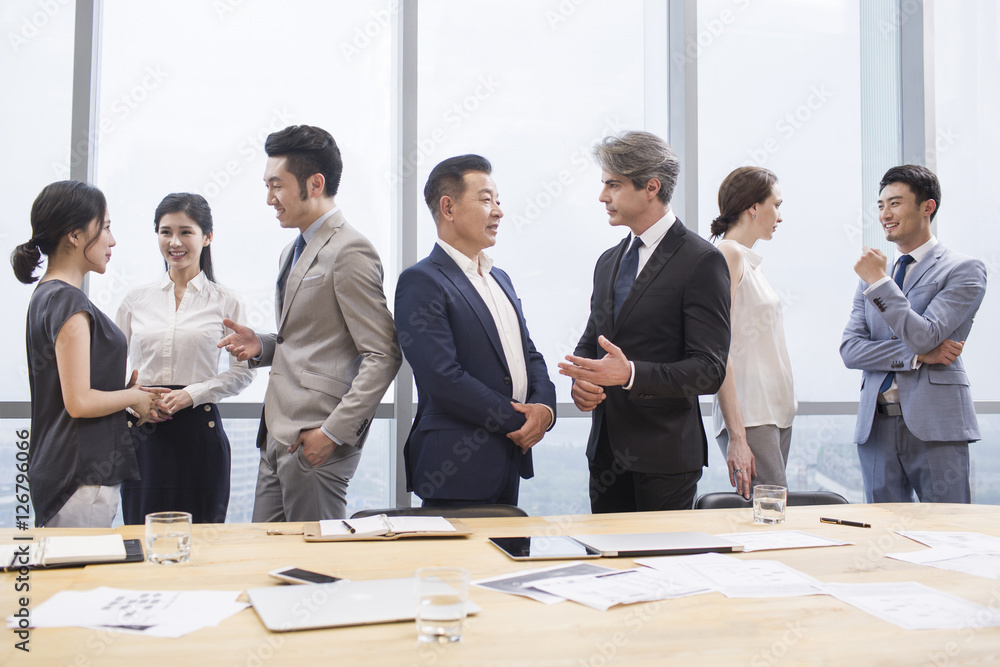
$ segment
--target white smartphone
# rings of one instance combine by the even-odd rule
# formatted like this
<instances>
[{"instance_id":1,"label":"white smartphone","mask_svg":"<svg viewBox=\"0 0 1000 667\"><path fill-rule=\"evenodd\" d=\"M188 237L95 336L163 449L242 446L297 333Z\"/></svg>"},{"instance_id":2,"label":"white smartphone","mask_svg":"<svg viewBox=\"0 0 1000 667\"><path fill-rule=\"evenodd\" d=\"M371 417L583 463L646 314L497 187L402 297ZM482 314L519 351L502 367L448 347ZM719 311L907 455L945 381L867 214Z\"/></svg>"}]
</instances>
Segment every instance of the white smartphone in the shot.
<instances>
[{"instance_id":1,"label":"white smartphone","mask_svg":"<svg viewBox=\"0 0 1000 667\"><path fill-rule=\"evenodd\" d=\"M344 580L338 577L335 577L294 567L284 567L270 571L269 575L285 582L297 584L318 584L331 583Z\"/></svg>"}]
</instances>

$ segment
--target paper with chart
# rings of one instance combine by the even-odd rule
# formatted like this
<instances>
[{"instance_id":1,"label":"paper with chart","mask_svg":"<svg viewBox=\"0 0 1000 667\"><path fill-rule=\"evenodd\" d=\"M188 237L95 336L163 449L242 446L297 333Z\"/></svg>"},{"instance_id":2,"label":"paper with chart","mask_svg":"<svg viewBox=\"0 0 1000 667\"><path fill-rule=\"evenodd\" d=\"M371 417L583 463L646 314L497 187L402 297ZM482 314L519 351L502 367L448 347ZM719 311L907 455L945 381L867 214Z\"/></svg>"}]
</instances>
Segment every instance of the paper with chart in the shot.
<instances>
[{"instance_id":1,"label":"paper with chart","mask_svg":"<svg viewBox=\"0 0 1000 667\"><path fill-rule=\"evenodd\" d=\"M249 604L236 601L241 591L138 591L103 587L87 591L60 591L33 610L31 616L31 627L63 627L114 628L121 631L159 637L176 638L206 627L214 627L226 618L246 608ZM8 618L8 627L17 627L11 623L17 619Z\"/></svg>"},{"instance_id":2,"label":"paper with chart","mask_svg":"<svg viewBox=\"0 0 1000 667\"><path fill-rule=\"evenodd\" d=\"M550 579L538 583L534 585L543 591L604 611L615 605L668 599L711 592L696 576L667 574L646 567L606 573Z\"/></svg>"},{"instance_id":3,"label":"paper with chart","mask_svg":"<svg viewBox=\"0 0 1000 667\"><path fill-rule=\"evenodd\" d=\"M637 559L635 563L669 573L686 570L697 576L711 588L731 598L763 598L823 594L821 582L778 561L766 560L741 560L735 557L718 554L703 554L694 556L664 557Z\"/></svg>"},{"instance_id":4,"label":"paper with chart","mask_svg":"<svg viewBox=\"0 0 1000 667\"><path fill-rule=\"evenodd\" d=\"M1000 613L989 608L942 592L915 582L896 583L828 584L824 586L826 592L840 600L872 615L908 630L935 629L954 629L992 627L1000 627Z\"/></svg>"},{"instance_id":5,"label":"paper with chart","mask_svg":"<svg viewBox=\"0 0 1000 667\"><path fill-rule=\"evenodd\" d=\"M767 550L820 547L850 545L851 543L823 537L802 531L788 530L781 531L759 531L723 534L717 536L742 544L744 552Z\"/></svg>"},{"instance_id":6,"label":"paper with chart","mask_svg":"<svg viewBox=\"0 0 1000 667\"><path fill-rule=\"evenodd\" d=\"M613 568L577 561L569 563L534 569L473 581L473 585L506 593L527 597L546 604L552 604L565 601L567 598L539 590L536 585L546 580L565 577L616 572Z\"/></svg>"}]
</instances>

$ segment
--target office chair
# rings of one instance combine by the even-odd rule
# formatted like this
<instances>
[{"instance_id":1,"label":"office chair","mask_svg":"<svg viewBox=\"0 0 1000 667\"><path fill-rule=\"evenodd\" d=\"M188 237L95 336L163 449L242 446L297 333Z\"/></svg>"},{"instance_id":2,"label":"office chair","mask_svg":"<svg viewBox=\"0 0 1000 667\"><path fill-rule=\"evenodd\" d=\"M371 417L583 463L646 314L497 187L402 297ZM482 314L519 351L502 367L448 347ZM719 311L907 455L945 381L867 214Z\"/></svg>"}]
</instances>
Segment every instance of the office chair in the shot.
<instances>
[{"instance_id":1,"label":"office chair","mask_svg":"<svg viewBox=\"0 0 1000 667\"><path fill-rule=\"evenodd\" d=\"M390 516L440 516L448 518L515 517L525 517L530 516L523 510L513 505L498 504L494 505L481 505L458 507L402 507L378 509L366 509L354 513L350 518L354 519L383 514Z\"/></svg>"},{"instance_id":2,"label":"office chair","mask_svg":"<svg viewBox=\"0 0 1000 667\"><path fill-rule=\"evenodd\" d=\"M694 509L752 508L752 500L748 500L736 492L717 492L702 495L694 502ZM787 506L827 505L836 504L848 504L847 499L837 493L825 491L790 491L787 495Z\"/></svg>"}]
</instances>

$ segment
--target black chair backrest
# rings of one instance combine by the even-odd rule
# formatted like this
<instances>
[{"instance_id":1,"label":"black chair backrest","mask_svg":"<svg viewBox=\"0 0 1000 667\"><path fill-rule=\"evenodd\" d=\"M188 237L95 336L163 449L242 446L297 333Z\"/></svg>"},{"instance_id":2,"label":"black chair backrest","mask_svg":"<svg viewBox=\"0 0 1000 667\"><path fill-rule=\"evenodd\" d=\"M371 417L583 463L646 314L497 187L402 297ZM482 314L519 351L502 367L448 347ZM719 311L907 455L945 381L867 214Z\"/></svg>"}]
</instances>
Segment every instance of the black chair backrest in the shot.
<instances>
[{"instance_id":1,"label":"black chair backrest","mask_svg":"<svg viewBox=\"0 0 1000 667\"><path fill-rule=\"evenodd\" d=\"M448 518L514 517L525 517L529 516L526 512L518 507L511 505L497 504L499 505L481 505L458 507L402 507L378 509L367 509L356 512L350 517L353 519L382 514L389 516L440 516Z\"/></svg>"},{"instance_id":2,"label":"black chair backrest","mask_svg":"<svg viewBox=\"0 0 1000 667\"><path fill-rule=\"evenodd\" d=\"M702 495L695 500L694 509L752 508L752 501L734 492L717 492ZM786 499L789 506L825 505L838 504L848 504L847 499L837 493L825 491L789 491Z\"/></svg>"}]
</instances>

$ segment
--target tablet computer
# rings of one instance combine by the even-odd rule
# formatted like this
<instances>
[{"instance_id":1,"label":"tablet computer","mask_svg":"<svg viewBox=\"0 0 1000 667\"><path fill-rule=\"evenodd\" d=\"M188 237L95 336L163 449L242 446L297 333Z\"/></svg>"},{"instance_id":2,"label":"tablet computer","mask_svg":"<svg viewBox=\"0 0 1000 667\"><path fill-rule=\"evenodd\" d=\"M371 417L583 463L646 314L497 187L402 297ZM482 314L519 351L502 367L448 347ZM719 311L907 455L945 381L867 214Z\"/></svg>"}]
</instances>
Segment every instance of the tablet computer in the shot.
<instances>
[{"instance_id":1,"label":"tablet computer","mask_svg":"<svg viewBox=\"0 0 1000 667\"><path fill-rule=\"evenodd\" d=\"M566 536L551 536L549 537L501 537L489 538L489 541L514 560L553 560L598 558L602 556L601 552L574 539Z\"/></svg>"}]
</instances>

